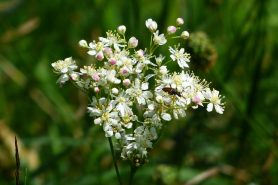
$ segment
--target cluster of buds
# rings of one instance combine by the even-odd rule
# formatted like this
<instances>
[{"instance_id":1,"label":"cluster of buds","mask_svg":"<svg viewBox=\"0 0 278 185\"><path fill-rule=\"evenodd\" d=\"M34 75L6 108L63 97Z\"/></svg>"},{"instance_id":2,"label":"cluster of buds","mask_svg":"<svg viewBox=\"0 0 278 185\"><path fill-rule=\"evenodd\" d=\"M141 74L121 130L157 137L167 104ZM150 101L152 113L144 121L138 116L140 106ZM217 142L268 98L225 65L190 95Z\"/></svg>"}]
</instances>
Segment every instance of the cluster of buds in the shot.
<instances>
[{"instance_id":1,"label":"cluster of buds","mask_svg":"<svg viewBox=\"0 0 278 185\"><path fill-rule=\"evenodd\" d=\"M157 53L157 48L163 46L167 45L167 41L172 38L181 38L181 40L187 39L190 34L186 31L182 31L177 34L184 22L182 18L178 18L175 25L169 26L165 34L159 32L157 23L151 19L146 20L145 24L152 36L150 48L142 49L138 48L138 39L133 36L126 40L126 26L120 25L116 31L108 31L106 37L99 37L98 41L88 43L84 40L79 41L79 45L87 50L87 53L95 60L90 65L84 66L79 68L73 59L69 58L52 63L53 70L61 76L57 82L60 84L70 81L90 96L91 101L87 108L89 113L93 118L94 124L101 126L106 137L111 137L116 142L122 158L134 162L137 166L143 163L147 157L149 152L165 124L173 119L179 119L186 116L186 111L191 108L205 107L208 112L215 110L217 113L222 114L224 110L222 99L217 90L211 89L206 81L200 79L191 72L187 72L188 64L190 61L190 54L185 52L185 48L180 48L180 45L168 46L169 53L163 54ZM180 71L169 71L167 64L180 66Z\"/></svg>"}]
</instances>

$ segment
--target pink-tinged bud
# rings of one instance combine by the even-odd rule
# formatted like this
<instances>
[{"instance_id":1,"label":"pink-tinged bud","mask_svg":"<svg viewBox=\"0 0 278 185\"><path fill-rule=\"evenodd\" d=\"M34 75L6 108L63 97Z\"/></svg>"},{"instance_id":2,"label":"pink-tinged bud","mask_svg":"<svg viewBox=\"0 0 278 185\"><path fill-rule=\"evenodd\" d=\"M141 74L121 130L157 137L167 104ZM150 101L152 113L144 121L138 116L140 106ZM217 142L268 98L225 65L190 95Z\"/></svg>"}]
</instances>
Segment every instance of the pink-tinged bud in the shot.
<instances>
[{"instance_id":1,"label":"pink-tinged bud","mask_svg":"<svg viewBox=\"0 0 278 185\"><path fill-rule=\"evenodd\" d=\"M175 26L169 26L167 29L167 33L170 35L175 33L177 29L176 28Z\"/></svg>"},{"instance_id":2,"label":"pink-tinged bud","mask_svg":"<svg viewBox=\"0 0 278 185\"><path fill-rule=\"evenodd\" d=\"M102 61L104 58L104 56L102 52L100 52L96 54L96 58L98 61Z\"/></svg>"},{"instance_id":3,"label":"pink-tinged bud","mask_svg":"<svg viewBox=\"0 0 278 185\"><path fill-rule=\"evenodd\" d=\"M105 56L110 57L113 53L112 49L108 47L104 48L104 52L103 50Z\"/></svg>"},{"instance_id":4,"label":"pink-tinged bud","mask_svg":"<svg viewBox=\"0 0 278 185\"><path fill-rule=\"evenodd\" d=\"M92 76L92 79L96 81L99 81L100 79L99 75L96 73L95 72Z\"/></svg>"},{"instance_id":5,"label":"pink-tinged bud","mask_svg":"<svg viewBox=\"0 0 278 185\"><path fill-rule=\"evenodd\" d=\"M100 91L99 87L94 87L94 92L99 93Z\"/></svg>"},{"instance_id":6,"label":"pink-tinged bud","mask_svg":"<svg viewBox=\"0 0 278 185\"><path fill-rule=\"evenodd\" d=\"M113 58L112 57L109 61L109 63L112 65L114 65L118 62Z\"/></svg>"},{"instance_id":7,"label":"pink-tinged bud","mask_svg":"<svg viewBox=\"0 0 278 185\"><path fill-rule=\"evenodd\" d=\"M129 86L131 83L129 79L124 79L123 82L124 87L125 86Z\"/></svg>"},{"instance_id":8,"label":"pink-tinged bud","mask_svg":"<svg viewBox=\"0 0 278 185\"><path fill-rule=\"evenodd\" d=\"M183 25L184 23L184 22L183 18L177 18L176 20L176 24L179 26Z\"/></svg>"},{"instance_id":9,"label":"pink-tinged bud","mask_svg":"<svg viewBox=\"0 0 278 185\"><path fill-rule=\"evenodd\" d=\"M200 97L196 95L196 97L195 95L192 99L192 102L199 105L201 104L201 98Z\"/></svg>"},{"instance_id":10,"label":"pink-tinged bud","mask_svg":"<svg viewBox=\"0 0 278 185\"><path fill-rule=\"evenodd\" d=\"M141 48L140 50L136 51L136 56L140 58L143 58L144 56L144 52Z\"/></svg>"},{"instance_id":11,"label":"pink-tinged bud","mask_svg":"<svg viewBox=\"0 0 278 185\"><path fill-rule=\"evenodd\" d=\"M70 76L70 78L74 81L78 80L79 76L77 73L71 73Z\"/></svg>"},{"instance_id":12,"label":"pink-tinged bud","mask_svg":"<svg viewBox=\"0 0 278 185\"><path fill-rule=\"evenodd\" d=\"M138 45L138 41L135 37L131 37L128 42L128 47L131 48L136 48Z\"/></svg>"},{"instance_id":13,"label":"pink-tinged bud","mask_svg":"<svg viewBox=\"0 0 278 185\"><path fill-rule=\"evenodd\" d=\"M155 32L157 29L157 23L151 19L147 19L149 20L146 20L145 24L148 29L152 32Z\"/></svg>"},{"instance_id":14,"label":"pink-tinged bud","mask_svg":"<svg viewBox=\"0 0 278 185\"><path fill-rule=\"evenodd\" d=\"M121 74L126 75L124 74L128 74L128 72L129 72L127 68L121 68L120 72L121 70Z\"/></svg>"}]
</instances>

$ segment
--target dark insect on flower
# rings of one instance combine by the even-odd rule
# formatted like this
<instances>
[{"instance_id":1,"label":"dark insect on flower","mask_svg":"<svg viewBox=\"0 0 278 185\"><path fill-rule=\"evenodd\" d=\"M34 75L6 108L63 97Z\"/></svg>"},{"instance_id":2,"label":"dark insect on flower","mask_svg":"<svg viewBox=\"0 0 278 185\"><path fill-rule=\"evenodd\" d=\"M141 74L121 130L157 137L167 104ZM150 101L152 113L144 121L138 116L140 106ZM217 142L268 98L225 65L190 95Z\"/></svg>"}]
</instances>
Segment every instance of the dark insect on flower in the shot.
<instances>
[{"instance_id":1,"label":"dark insect on flower","mask_svg":"<svg viewBox=\"0 0 278 185\"><path fill-rule=\"evenodd\" d=\"M177 91L177 89L169 87L165 87L162 89L165 93L166 92L171 95L176 95L180 97L181 97L181 93Z\"/></svg>"}]
</instances>

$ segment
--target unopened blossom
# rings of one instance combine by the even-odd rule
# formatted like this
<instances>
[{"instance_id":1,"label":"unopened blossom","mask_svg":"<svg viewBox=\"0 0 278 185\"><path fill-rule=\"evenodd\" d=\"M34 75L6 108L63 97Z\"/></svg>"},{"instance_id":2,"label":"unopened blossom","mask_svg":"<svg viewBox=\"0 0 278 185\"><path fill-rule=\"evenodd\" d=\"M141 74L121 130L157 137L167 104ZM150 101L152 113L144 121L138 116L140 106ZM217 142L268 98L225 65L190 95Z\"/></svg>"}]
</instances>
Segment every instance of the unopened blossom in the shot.
<instances>
[{"instance_id":1,"label":"unopened blossom","mask_svg":"<svg viewBox=\"0 0 278 185\"><path fill-rule=\"evenodd\" d=\"M118 25L117 31L121 34L125 34L126 30L126 26L122 25L120 25L119 27Z\"/></svg>"},{"instance_id":2,"label":"unopened blossom","mask_svg":"<svg viewBox=\"0 0 278 185\"><path fill-rule=\"evenodd\" d=\"M176 20L176 24L179 26L183 25L184 23L184 22L183 18L177 18Z\"/></svg>"},{"instance_id":3,"label":"unopened blossom","mask_svg":"<svg viewBox=\"0 0 278 185\"><path fill-rule=\"evenodd\" d=\"M94 91L95 93L99 93L100 91L99 87L94 87Z\"/></svg>"},{"instance_id":4,"label":"unopened blossom","mask_svg":"<svg viewBox=\"0 0 278 185\"><path fill-rule=\"evenodd\" d=\"M136 48L138 44L138 40L134 37L131 37L128 42L128 47L131 48Z\"/></svg>"},{"instance_id":5,"label":"unopened blossom","mask_svg":"<svg viewBox=\"0 0 278 185\"><path fill-rule=\"evenodd\" d=\"M146 20L145 24L148 29L152 32L155 32L157 29L157 23L151 19L147 19L149 20Z\"/></svg>"},{"instance_id":6,"label":"unopened blossom","mask_svg":"<svg viewBox=\"0 0 278 185\"><path fill-rule=\"evenodd\" d=\"M189 37L189 32L187 31L183 31L181 34L181 38L184 39L188 39Z\"/></svg>"},{"instance_id":7,"label":"unopened blossom","mask_svg":"<svg viewBox=\"0 0 278 185\"><path fill-rule=\"evenodd\" d=\"M83 47L87 48L88 46L88 44L86 40L80 40L79 43L80 46Z\"/></svg>"},{"instance_id":8,"label":"unopened blossom","mask_svg":"<svg viewBox=\"0 0 278 185\"><path fill-rule=\"evenodd\" d=\"M128 79L124 79L123 82L124 87L125 86L129 86L131 83L132 82Z\"/></svg>"},{"instance_id":9,"label":"unopened blossom","mask_svg":"<svg viewBox=\"0 0 278 185\"><path fill-rule=\"evenodd\" d=\"M177 29L175 26L170 26L168 27L167 28L167 33L170 35L175 33Z\"/></svg>"},{"instance_id":10,"label":"unopened blossom","mask_svg":"<svg viewBox=\"0 0 278 185\"><path fill-rule=\"evenodd\" d=\"M104 59L104 55L103 52L100 52L96 54L96 58L98 61L102 61Z\"/></svg>"}]
</instances>

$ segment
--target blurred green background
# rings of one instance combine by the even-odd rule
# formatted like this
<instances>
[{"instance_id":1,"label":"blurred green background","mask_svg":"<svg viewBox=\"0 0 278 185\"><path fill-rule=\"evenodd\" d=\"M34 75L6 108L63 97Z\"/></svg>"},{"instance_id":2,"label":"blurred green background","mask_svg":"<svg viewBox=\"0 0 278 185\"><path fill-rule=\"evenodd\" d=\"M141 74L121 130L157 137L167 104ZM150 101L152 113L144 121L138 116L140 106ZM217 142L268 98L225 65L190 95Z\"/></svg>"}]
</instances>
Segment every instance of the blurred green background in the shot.
<instances>
[{"instance_id":1,"label":"blurred green background","mask_svg":"<svg viewBox=\"0 0 278 185\"><path fill-rule=\"evenodd\" d=\"M261 184L270 185L278 185L278 162L277 158L278 134L278 81L277 63L278 47L278 1L272 0L154 0L85 0L79 1L67 0L0 0L0 185L15 184L14 135L18 136L21 164L20 179L28 185L113 185L117 183L108 143L100 127L94 127L93 123L86 113L87 97L69 84L61 88L56 83L57 77L53 74L50 63L72 56L78 61L86 61L86 55L78 46L78 40L85 39L90 41L104 35L107 29L116 29L118 25L123 24L127 26L128 35L138 37L142 47L150 36L144 24L147 18L152 18L158 22L160 29L165 30L168 24L174 24L176 17L183 17L186 23L182 28L191 32L191 39L184 45L192 55L191 66L195 73L206 79L225 96L226 108L224 115L209 114L203 109L194 112L189 111L186 119L170 123L150 157L149 163L142 167L135 176L134 184L173 185L225 185L240 184L257 185ZM120 165L121 174L125 179L129 172L128 167L123 161Z\"/></svg>"}]
</instances>

